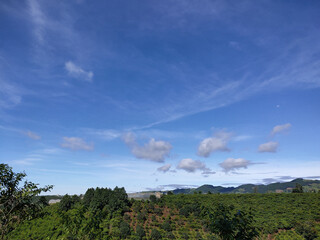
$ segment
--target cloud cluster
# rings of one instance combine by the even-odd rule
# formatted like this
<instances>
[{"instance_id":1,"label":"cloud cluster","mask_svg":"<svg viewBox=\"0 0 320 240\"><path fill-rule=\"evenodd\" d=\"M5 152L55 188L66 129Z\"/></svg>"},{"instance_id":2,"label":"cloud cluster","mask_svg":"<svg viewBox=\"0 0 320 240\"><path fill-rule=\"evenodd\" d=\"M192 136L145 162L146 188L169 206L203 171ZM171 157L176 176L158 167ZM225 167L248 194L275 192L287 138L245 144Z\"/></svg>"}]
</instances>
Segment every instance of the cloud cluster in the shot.
<instances>
[{"instance_id":1,"label":"cloud cluster","mask_svg":"<svg viewBox=\"0 0 320 240\"><path fill-rule=\"evenodd\" d=\"M63 137L63 143L61 143L61 147L66 148L68 148L72 150L83 150L90 151L94 149L94 145L93 144L89 144L85 142L82 138L74 137Z\"/></svg>"},{"instance_id":2,"label":"cloud cluster","mask_svg":"<svg viewBox=\"0 0 320 240\"><path fill-rule=\"evenodd\" d=\"M83 70L83 69L72 62L70 61L69 61L65 63L65 68L68 72L70 76L71 76L78 79L90 82L92 82L93 78L93 72L91 71L87 71Z\"/></svg>"},{"instance_id":3,"label":"cloud cluster","mask_svg":"<svg viewBox=\"0 0 320 240\"><path fill-rule=\"evenodd\" d=\"M150 160L156 162L164 162L164 159L169 156L169 154L172 148L171 144L169 142L161 141L156 141L156 140L152 138L149 142L142 146L139 146L139 145L136 141L135 137L133 133L128 133L123 136L124 141L131 150L132 153L136 158Z\"/></svg>"},{"instance_id":4,"label":"cloud cluster","mask_svg":"<svg viewBox=\"0 0 320 240\"><path fill-rule=\"evenodd\" d=\"M200 142L198 149L198 155L204 157L209 157L212 152L221 151L225 152L230 150L227 146L227 144L230 139L232 135L232 133L223 131L218 131L220 132L216 132L213 137L204 139L204 140Z\"/></svg>"},{"instance_id":5,"label":"cloud cluster","mask_svg":"<svg viewBox=\"0 0 320 240\"><path fill-rule=\"evenodd\" d=\"M198 160L194 160L189 158L185 159L182 159L179 163L177 167L177 169L180 169L186 171L190 173L193 173L197 171L202 171L202 174L206 175L211 174L216 174L212 170L206 167L205 163L202 162Z\"/></svg>"},{"instance_id":6,"label":"cloud cluster","mask_svg":"<svg viewBox=\"0 0 320 240\"><path fill-rule=\"evenodd\" d=\"M246 168L249 166L247 165L253 164L248 160L246 160L242 158L227 158L226 160L219 164L223 169L225 172L229 172L229 171L238 169L242 168Z\"/></svg>"},{"instance_id":7,"label":"cloud cluster","mask_svg":"<svg viewBox=\"0 0 320 240\"><path fill-rule=\"evenodd\" d=\"M275 142L271 141L260 145L258 149L258 151L262 153L264 152L268 152L273 153L277 152L278 144L278 142Z\"/></svg>"},{"instance_id":8,"label":"cloud cluster","mask_svg":"<svg viewBox=\"0 0 320 240\"><path fill-rule=\"evenodd\" d=\"M279 125L275 126L272 131L271 134L273 136L279 133L285 132L289 130L290 129L292 125L289 123L281 125Z\"/></svg>"}]
</instances>

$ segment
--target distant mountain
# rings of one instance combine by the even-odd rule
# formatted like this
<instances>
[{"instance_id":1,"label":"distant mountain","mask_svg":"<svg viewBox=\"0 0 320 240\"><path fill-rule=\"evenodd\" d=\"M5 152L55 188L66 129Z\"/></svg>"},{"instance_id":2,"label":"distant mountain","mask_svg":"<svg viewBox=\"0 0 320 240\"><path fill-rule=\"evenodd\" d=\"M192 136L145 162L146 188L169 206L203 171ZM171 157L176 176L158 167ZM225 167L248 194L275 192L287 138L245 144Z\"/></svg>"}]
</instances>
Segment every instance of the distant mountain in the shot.
<instances>
[{"instance_id":1,"label":"distant mountain","mask_svg":"<svg viewBox=\"0 0 320 240\"><path fill-rule=\"evenodd\" d=\"M266 185L261 184L257 185L251 184L247 184L241 185L237 187L229 187L215 186L206 184L196 188L176 189L172 191L175 194L184 193L182 194L203 193L209 193L207 192L214 193L252 193L256 192L258 193L279 192L277 193L286 192L291 192L294 187L295 189L296 184L300 184L303 188L304 192L316 191L320 191L320 180L308 180L300 178L295 179L289 182L281 182L273 183Z\"/></svg>"}]
</instances>

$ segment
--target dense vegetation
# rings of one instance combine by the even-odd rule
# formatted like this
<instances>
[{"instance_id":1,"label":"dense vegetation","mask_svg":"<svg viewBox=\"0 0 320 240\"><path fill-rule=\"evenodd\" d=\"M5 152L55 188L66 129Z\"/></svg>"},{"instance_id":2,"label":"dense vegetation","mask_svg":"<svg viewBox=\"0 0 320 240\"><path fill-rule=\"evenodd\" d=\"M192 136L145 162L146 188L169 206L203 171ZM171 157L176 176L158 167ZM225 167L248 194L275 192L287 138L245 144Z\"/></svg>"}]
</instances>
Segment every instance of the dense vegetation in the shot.
<instances>
[{"instance_id":1,"label":"dense vegetation","mask_svg":"<svg viewBox=\"0 0 320 240\"><path fill-rule=\"evenodd\" d=\"M25 220L29 220L38 216L41 214L41 210L47 205L46 199L42 197L35 199L35 197L42 192L46 192L50 190L53 186L47 186L43 188L40 188L35 184L26 180L22 185L21 181L26 177L26 173L14 173L11 167L6 164L0 164L0 236L3 240L7 234L11 231L18 225Z\"/></svg>"},{"instance_id":2,"label":"dense vegetation","mask_svg":"<svg viewBox=\"0 0 320 240\"><path fill-rule=\"evenodd\" d=\"M303 193L303 187L297 183L292 193L244 194L202 194L198 193L190 194L174 194L170 192L159 199L152 195L149 200L129 200L124 188L109 189L105 188L88 189L82 197L65 195L59 203L48 206L45 197L35 197L39 192L49 190L50 186L42 189L29 182L19 188L18 183L26 174L16 174L6 165L2 165L0 207L2 221L0 227L3 239L220 239L224 240L269 239L285 240L298 239L320 239L320 193ZM14 206L15 211L5 212L9 206Z\"/></svg>"},{"instance_id":3,"label":"dense vegetation","mask_svg":"<svg viewBox=\"0 0 320 240\"><path fill-rule=\"evenodd\" d=\"M51 205L44 210L44 216L24 223L8 235L9 239L255 239L258 234L258 239L319 239L320 228L319 224L320 218L320 193L244 194L195 194L189 195L181 194L163 196L160 200L153 196L147 201L128 200L124 188L117 188L113 190L105 188L88 189L82 200L77 196L64 196L60 203Z\"/></svg>"}]
</instances>

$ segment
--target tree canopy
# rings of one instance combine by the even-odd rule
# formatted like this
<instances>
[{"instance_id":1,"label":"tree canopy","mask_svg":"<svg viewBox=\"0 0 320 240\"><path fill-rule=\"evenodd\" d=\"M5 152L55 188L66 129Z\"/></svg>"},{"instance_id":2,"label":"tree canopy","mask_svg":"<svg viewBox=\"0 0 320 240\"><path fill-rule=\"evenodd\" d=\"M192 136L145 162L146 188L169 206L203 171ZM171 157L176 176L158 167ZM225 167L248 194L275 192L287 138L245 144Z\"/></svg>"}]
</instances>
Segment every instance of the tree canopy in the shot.
<instances>
[{"instance_id":1,"label":"tree canopy","mask_svg":"<svg viewBox=\"0 0 320 240\"><path fill-rule=\"evenodd\" d=\"M38 188L38 184L36 184L27 180L21 183L26 176L25 172L21 173L17 173L13 172L12 168L5 164L0 164L0 221L1 239L4 239L5 235L9 232L14 229L17 224L26 219L30 219L37 215L43 206L43 199L36 201L34 197L38 195L42 192L46 192L50 190L54 186L46 186L42 188Z\"/></svg>"}]
</instances>

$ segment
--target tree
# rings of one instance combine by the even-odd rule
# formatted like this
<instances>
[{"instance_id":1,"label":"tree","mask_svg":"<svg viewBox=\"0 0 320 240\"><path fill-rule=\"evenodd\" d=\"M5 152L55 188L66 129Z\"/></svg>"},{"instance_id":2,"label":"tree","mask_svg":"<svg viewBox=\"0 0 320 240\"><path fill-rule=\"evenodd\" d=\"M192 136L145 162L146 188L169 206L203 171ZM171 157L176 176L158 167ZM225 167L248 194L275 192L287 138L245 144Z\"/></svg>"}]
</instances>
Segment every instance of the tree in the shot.
<instances>
[{"instance_id":1,"label":"tree","mask_svg":"<svg viewBox=\"0 0 320 240\"><path fill-rule=\"evenodd\" d=\"M161 233L156 229L152 229L150 237L151 239L156 240L162 239Z\"/></svg>"},{"instance_id":2,"label":"tree","mask_svg":"<svg viewBox=\"0 0 320 240\"><path fill-rule=\"evenodd\" d=\"M292 190L292 193L303 193L303 189L302 185L301 185L298 183L296 183L296 187Z\"/></svg>"},{"instance_id":3,"label":"tree","mask_svg":"<svg viewBox=\"0 0 320 240\"><path fill-rule=\"evenodd\" d=\"M127 222L123 221L120 224L120 235L121 239L126 239L126 237L130 235L130 226Z\"/></svg>"},{"instance_id":4,"label":"tree","mask_svg":"<svg viewBox=\"0 0 320 240\"><path fill-rule=\"evenodd\" d=\"M248 213L239 210L234 215L232 212L235 208L232 206L227 206L220 204L213 215L210 215L211 220L213 223L211 227L212 232L216 233L220 236L222 240L251 240L258 236L258 232L254 226L254 221L252 216L250 212Z\"/></svg>"},{"instance_id":5,"label":"tree","mask_svg":"<svg viewBox=\"0 0 320 240\"><path fill-rule=\"evenodd\" d=\"M142 226L138 225L137 224L136 231L136 235L137 235L139 239L144 239L142 238L146 236L146 234Z\"/></svg>"},{"instance_id":6,"label":"tree","mask_svg":"<svg viewBox=\"0 0 320 240\"><path fill-rule=\"evenodd\" d=\"M155 195L150 195L150 197L149 198L152 203L156 203L157 201L157 199Z\"/></svg>"},{"instance_id":7,"label":"tree","mask_svg":"<svg viewBox=\"0 0 320 240\"><path fill-rule=\"evenodd\" d=\"M43 202L35 201L35 196L39 195L42 192L46 192L52 189L53 185L40 188L34 183L27 181L20 183L26 177L26 173L14 173L11 167L6 164L0 164L0 221L1 239L4 239L6 234L13 230L17 225L19 223L26 219L30 219L34 217L39 213L43 206Z\"/></svg>"}]
</instances>

